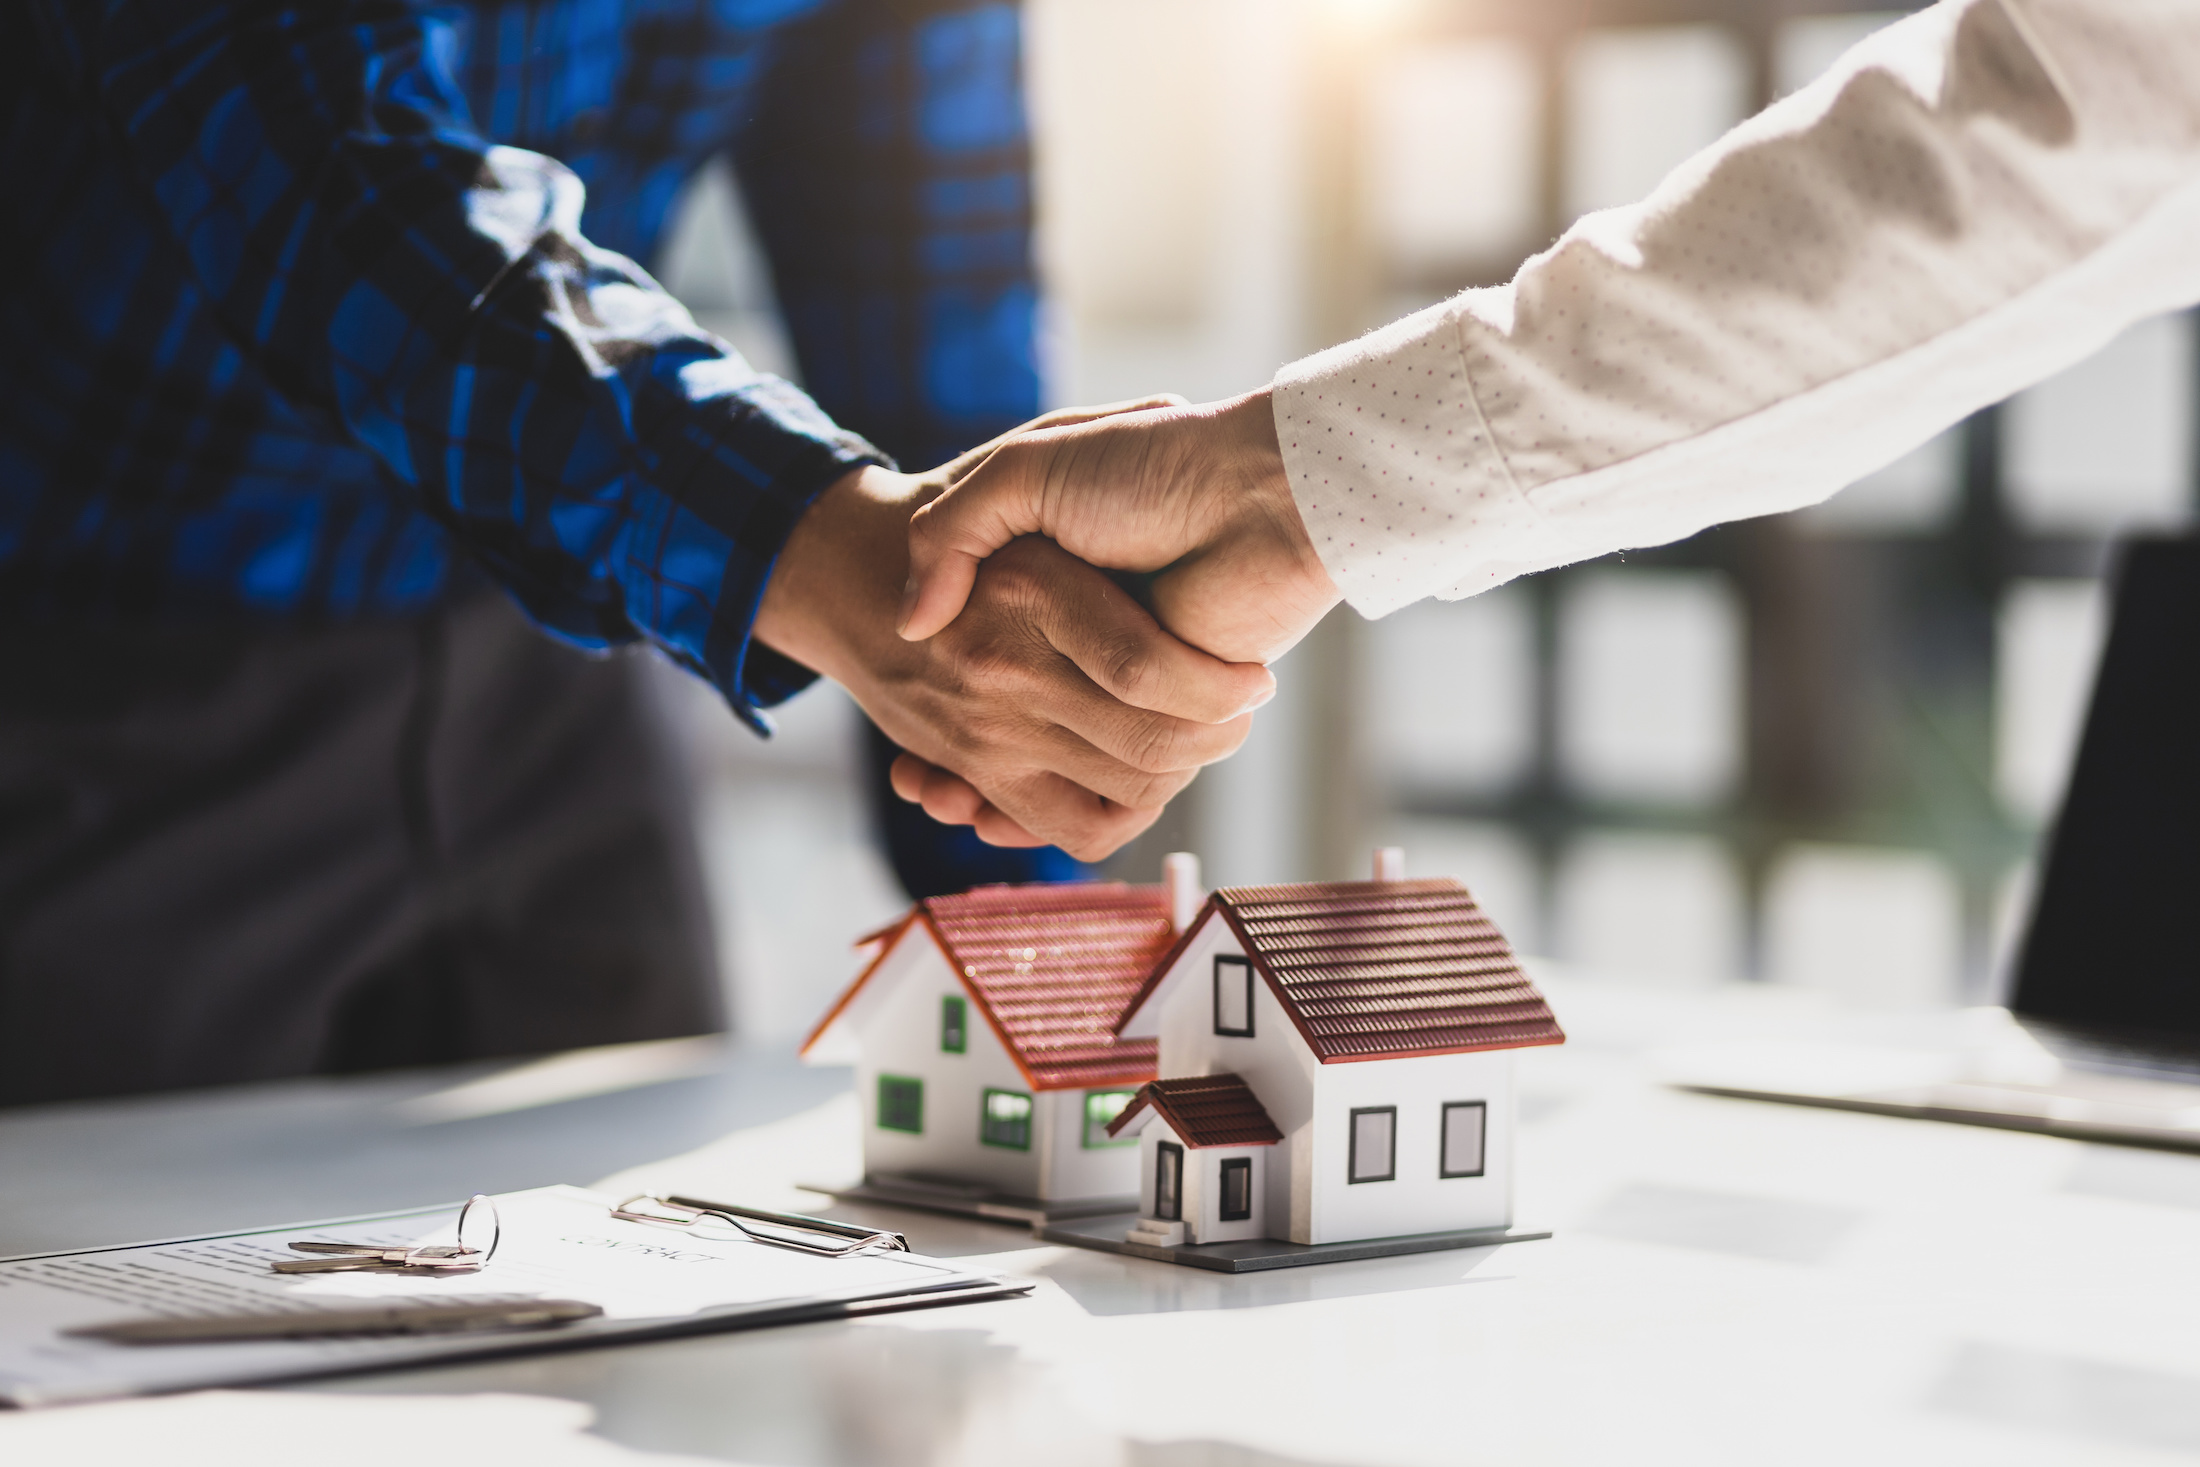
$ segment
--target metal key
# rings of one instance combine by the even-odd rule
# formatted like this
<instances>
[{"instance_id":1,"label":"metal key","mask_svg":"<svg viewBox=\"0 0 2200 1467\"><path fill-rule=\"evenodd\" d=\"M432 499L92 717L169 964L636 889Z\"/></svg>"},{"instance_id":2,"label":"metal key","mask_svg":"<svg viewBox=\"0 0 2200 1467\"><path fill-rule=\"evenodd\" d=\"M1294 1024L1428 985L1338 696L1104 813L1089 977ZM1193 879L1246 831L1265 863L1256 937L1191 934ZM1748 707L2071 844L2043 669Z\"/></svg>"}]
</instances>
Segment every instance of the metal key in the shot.
<instances>
[{"instance_id":1,"label":"metal key","mask_svg":"<svg viewBox=\"0 0 2200 1467\"><path fill-rule=\"evenodd\" d=\"M288 1245L292 1250L314 1256L273 1262L272 1270L286 1275L352 1271L416 1271L440 1273L475 1272L486 1266L501 1241L501 1226L492 1199L477 1194L462 1208L457 1227L458 1244L384 1246L327 1241L292 1241Z\"/></svg>"},{"instance_id":2,"label":"metal key","mask_svg":"<svg viewBox=\"0 0 2200 1467\"><path fill-rule=\"evenodd\" d=\"M483 1250L444 1245L409 1247L386 1247L328 1242L293 1242L288 1245L294 1250L318 1256L277 1261L272 1265L275 1272L290 1274L370 1270L397 1270L416 1269L441 1272L477 1272L488 1261Z\"/></svg>"}]
</instances>

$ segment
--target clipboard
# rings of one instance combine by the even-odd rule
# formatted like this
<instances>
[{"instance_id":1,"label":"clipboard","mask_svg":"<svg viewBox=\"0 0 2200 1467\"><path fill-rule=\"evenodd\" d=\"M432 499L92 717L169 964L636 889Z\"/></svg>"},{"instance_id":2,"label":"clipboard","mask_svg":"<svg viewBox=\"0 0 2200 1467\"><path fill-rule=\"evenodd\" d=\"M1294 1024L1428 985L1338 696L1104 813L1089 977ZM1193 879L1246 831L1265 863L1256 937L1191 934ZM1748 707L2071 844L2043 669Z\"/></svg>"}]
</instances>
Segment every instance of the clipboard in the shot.
<instances>
[{"instance_id":1,"label":"clipboard","mask_svg":"<svg viewBox=\"0 0 2200 1467\"><path fill-rule=\"evenodd\" d=\"M457 1206L439 1207L78 1251L0 1258L0 1404L30 1407L181 1390L258 1383L832 1319L1020 1296L1033 1285L896 1249L830 1253L773 1245L745 1231L655 1227L619 1214L631 1203L571 1186L497 1195L505 1236L494 1263L478 1273L430 1278L383 1273L277 1275L270 1266L296 1242L342 1238L397 1247L438 1241L452 1230ZM414 1334L135 1345L65 1333L126 1318L220 1315L264 1310L353 1308L376 1303L491 1301L532 1298L576 1299L600 1306L602 1314L544 1329L450 1335Z\"/></svg>"}]
</instances>

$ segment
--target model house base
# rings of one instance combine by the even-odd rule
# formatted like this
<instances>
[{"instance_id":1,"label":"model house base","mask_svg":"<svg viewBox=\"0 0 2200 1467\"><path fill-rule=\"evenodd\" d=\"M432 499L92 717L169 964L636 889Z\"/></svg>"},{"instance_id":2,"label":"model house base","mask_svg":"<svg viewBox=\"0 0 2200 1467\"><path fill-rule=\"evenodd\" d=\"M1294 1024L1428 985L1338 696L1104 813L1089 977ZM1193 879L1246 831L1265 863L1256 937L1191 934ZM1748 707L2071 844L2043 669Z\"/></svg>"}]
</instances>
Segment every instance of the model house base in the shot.
<instances>
[{"instance_id":1,"label":"model house base","mask_svg":"<svg viewBox=\"0 0 2200 1467\"><path fill-rule=\"evenodd\" d=\"M1136 1240L1142 1225L1138 1213L1127 1211L1113 1215L1054 1222L1034 1227L1034 1236L1041 1240L1219 1272L1242 1273L1549 1239L1551 1233L1510 1227L1463 1230L1322 1244L1299 1244L1264 1238L1202 1244L1156 1245Z\"/></svg>"},{"instance_id":2,"label":"model house base","mask_svg":"<svg viewBox=\"0 0 2200 1467\"><path fill-rule=\"evenodd\" d=\"M1055 1222L1135 1210L1139 1202L1136 1195L1052 1200L1027 1197L975 1185L888 1173L870 1175L852 1186L806 1186L842 1202L885 1205L1037 1228Z\"/></svg>"}]
</instances>

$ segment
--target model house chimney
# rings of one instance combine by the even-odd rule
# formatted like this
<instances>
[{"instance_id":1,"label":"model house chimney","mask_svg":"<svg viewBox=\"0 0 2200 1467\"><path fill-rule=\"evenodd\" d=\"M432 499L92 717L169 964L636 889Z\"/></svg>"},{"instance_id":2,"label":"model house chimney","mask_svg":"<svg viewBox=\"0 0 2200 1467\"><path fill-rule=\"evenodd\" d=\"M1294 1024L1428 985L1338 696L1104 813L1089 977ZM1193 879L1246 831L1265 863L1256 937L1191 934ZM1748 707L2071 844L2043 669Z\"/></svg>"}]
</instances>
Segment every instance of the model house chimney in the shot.
<instances>
[{"instance_id":1,"label":"model house chimney","mask_svg":"<svg viewBox=\"0 0 2200 1467\"><path fill-rule=\"evenodd\" d=\"M1199 858L1193 853L1179 852L1164 856L1163 877L1168 896L1171 919L1175 931L1181 934L1190 924L1197 914L1205 896L1201 886Z\"/></svg>"},{"instance_id":2,"label":"model house chimney","mask_svg":"<svg viewBox=\"0 0 2200 1467\"><path fill-rule=\"evenodd\" d=\"M1378 882L1390 882L1403 881L1405 874L1404 850L1398 847L1381 847L1374 850L1373 879Z\"/></svg>"}]
</instances>

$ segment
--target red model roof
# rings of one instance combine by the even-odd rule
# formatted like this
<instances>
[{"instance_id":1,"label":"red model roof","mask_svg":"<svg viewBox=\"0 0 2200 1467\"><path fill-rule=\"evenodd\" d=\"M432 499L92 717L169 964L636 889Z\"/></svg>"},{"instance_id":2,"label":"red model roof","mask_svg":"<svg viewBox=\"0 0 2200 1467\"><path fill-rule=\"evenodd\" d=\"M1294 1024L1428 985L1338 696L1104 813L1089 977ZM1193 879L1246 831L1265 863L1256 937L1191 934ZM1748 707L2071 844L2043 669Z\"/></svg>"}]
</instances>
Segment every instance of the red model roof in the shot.
<instances>
[{"instance_id":1,"label":"red model roof","mask_svg":"<svg viewBox=\"0 0 2200 1467\"><path fill-rule=\"evenodd\" d=\"M1138 1113L1150 1106L1189 1147L1261 1145L1280 1143L1282 1135L1245 1081L1234 1073L1151 1081L1144 1085L1107 1128L1111 1137L1119 1134Z\"/></svg>"},{"instance_id":2,"label":"red model roof","mask_svg":"<svg viewBox=\"0 0 2200 1467\"><path fill-rule=\"evenodd\" d=\"M927 899L887 932L879 954L823 1018L803 1048L812 1046L870 979L912 924L923 921L1034 1091L1140 1083L1156 1072L1156 1041L1122 1038L1113 1033L1117 1019L1174 937L1165 889L1113 883L1064 883L983 887L963 895Z\"/></svg>"},{"instance_id":3,"label":"red model roof","mask_svg":"<svg viewBox=\"0 0 2200 1467\"><path fill-rule=\"evenodd\" d=\"M1317 1059L1325 1063L1559 1044L1565 1037L1546 1001L1521 969L1507 942L1459 881L1441 878L1409 881L1317 883L1219 889L1208 903L1231 927ZM1205 916L1201 915L1122 1012L1125 1023L1158 985Z\"/></svg>"}]
</instances>

